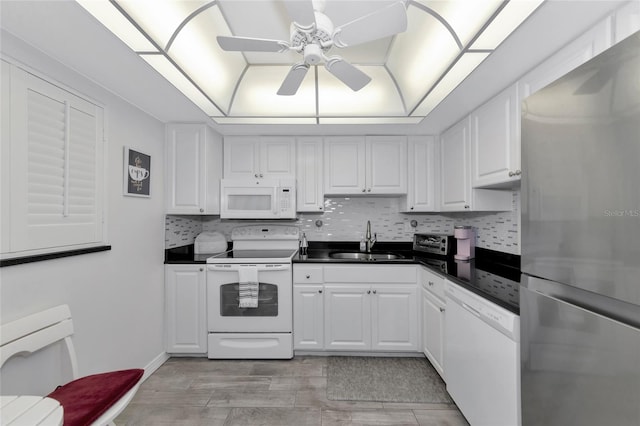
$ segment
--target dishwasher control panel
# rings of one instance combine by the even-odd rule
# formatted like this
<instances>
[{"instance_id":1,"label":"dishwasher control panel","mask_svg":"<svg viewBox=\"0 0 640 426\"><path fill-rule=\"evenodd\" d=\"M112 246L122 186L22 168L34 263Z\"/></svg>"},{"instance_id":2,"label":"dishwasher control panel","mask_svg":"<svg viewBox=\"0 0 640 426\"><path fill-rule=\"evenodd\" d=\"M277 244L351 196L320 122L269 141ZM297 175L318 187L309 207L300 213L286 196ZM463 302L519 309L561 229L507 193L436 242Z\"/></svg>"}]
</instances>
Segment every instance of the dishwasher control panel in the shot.
<instances>
[{"instance_id":1,"label":"dishwasher control panel","mask_svg":"<svg viewBox=\"0 0 640 426\"><path fill-rule=\"evenodd\" d=\"M465 309L514 340L519 341L519 316L516 315L475 294L446 279L445 290L447 298L460 305Z\"/></svg>"}]
</instances>

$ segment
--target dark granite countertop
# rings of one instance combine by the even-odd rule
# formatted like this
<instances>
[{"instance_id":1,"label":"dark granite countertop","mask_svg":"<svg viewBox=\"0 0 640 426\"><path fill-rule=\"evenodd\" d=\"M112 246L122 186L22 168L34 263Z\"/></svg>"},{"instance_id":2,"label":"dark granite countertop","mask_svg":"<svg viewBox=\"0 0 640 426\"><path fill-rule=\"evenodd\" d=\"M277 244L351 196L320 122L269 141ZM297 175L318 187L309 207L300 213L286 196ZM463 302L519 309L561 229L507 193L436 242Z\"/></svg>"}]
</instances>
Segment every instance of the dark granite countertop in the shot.
<instances>
[{"instance_id":1,"label":"dark granite countertop","mask_svg":"<svg viewBox=\"0 0 640 426\"><path fill-rule=\"evenodd\" d=\"M426 267L468 290L514 313L519 315L520 256L480 248L476 248L476 258L469 261L456 261L451 257L446 258L436 257L413 251L411 242L403 242L377 243L371 252L378 253L391 253L403 255L402 259L368 261L344 259L334 259L330 257L330 253L348 251L355 252L359 251L359 242L310 242L306 256L299 253L293 259L293 263L311 263L336 264L345 263L370 265L379 264L419 264Z\"/></svg>"},{"instance_id":2,"label":"dark granite countertop","mask_svg":"<svg viewBox=\"0 0 640 426\"><path fill-rule=\"evenodd\" d=\"M359 252L359 242L310 242L307 255L296 254L293 259L293 263L352 264L372 265L377 264L420 264L442 275L466 289L518 315L519 312L520 256L480 248L476 248L476 258L469 261L456 261L451 257L444 259L413 251L411 242L382 242L376 243L372 252L377 253L391 253L401 255L401 259L367 261L348 259L334 259L329 256L333 252ZM206 259L214 254L194 254L193 245L165 250L165 264L173 264L206 263Z\"/></svg>"}]
</instances>

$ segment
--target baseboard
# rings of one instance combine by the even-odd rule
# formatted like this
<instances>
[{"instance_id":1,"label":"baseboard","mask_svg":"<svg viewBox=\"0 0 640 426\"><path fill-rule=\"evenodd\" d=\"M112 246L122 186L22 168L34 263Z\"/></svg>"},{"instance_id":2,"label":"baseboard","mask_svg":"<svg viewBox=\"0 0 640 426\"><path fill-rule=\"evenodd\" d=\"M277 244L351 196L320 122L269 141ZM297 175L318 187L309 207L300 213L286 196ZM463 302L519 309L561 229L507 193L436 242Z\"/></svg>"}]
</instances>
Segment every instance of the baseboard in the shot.
<instances>
[{"instance_id":1,"label":"baseboard","mask_svg":"<svg viewBox=\"0 0 640 426\"><path fill-rule=\"evenodd\" d=\"M377 357L414 357L425 358L425 355L421 352L374 352L342 351L302 351L296 350L293 357L298 356L354 356Z\"/></svg>"},{"instance_id":2,"label":"baseboard","mask_svg":"<svg viewBox=\"0 0 640 426\"><path fill-rule=\"evenodd\" d=\"M145 366L144 371L145 371L143 376L142 381L144 381L151 375L171 357L165 352L162 352L149 363Z\"/></svg>"}]
</instances>

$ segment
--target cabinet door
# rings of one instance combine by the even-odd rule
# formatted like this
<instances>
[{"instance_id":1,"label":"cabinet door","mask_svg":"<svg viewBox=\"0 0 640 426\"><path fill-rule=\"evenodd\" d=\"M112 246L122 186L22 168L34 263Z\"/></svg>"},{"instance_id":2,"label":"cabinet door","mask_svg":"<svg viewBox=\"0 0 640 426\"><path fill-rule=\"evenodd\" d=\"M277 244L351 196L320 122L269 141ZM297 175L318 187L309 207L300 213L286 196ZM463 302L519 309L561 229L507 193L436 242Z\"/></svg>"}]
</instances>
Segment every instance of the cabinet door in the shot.
<instances>
[{"instance_id":1,"label":"cabinet door","mask_svg":"<svg viewBox=\"0 0 640 426\"><path fill-rule=\"evenodd\" d=\"M466 118L441 135L440 140L441 164L441 211L465 211L470 209L469 146L469 120Z\"/></svg>"},{"instance_id":2,"label":"cabinet door","mask_svg":"<svg viewBox=\"0 0 640 426\"><path fill-rule=\"evenodd\" d=\"M323 336L324 332L323 315L324 315L323 290L323 285L294 285L293 292L293 329L294 349L305 350L321 350L324 346Z\"/></svg>"},{"instance_id":3,"label":"cabinet door","mask_svg":"<svg viewBox=\"0 0 640 426\"><path fill-rule=\"evenodd\" d=\"M364 137L330 137L325 139L324 144L325 152L324 159L325 163L324 168L324 190L325 194L337 195L346 194L361 194L366 192L365 183L365 141Z\"/></svg>"},{"instance_id":4,"label":"cabinet door","mask_svg":"<svg viewBox=\"0 0 640 426\"><path fill-rule=\"evenodd\" d=\"M167 126L166 156L167 196L166 212L173 214L199 214L204 213L203 201L205 197L204 177L205 159L205 126L189 124L172 124Z\"/></svg>"},{"instance_id":5,"label":"cabinet door","mask_svg":"<svg viewBox=\"0 0 640 426\"><path fill-rule=\"evenodd\" d=\"M441 302L426 289L422 289L422 338L423 352L440 375L444 378L443 358L444 352L444 346L443 342L444 332L445 306L444 302Z\"/></svg>"},{"instance_id":6,"label":"cabinet door","mask_svg":"<svg viewBox=\"0 0 640 426\"><path fill-rule=\"evenodd\" d=\"M323 211L324 206L323 175L323 153L322 138L318 137L309 137L297 139L297 187L297 195L296 199L298 212L316 212Z\"/></svg>"},{"instance_id":7,"label":"cabinet door","mask_svg":"<svg viewBox=\"0 0 640 426\"><path fill-rule=\"evenodd\" d=\"M438 210L438 200L437 195L438 185L436 182L438 162L438 153L437 145L432 137L428 136L410 136L408 142L408 179L407 202L407 211L412 212L426 212Z\"/></svg>"},{"instance_id":8,"label":"cabinet door","mask_svg":"<svg viewBox=\"0 0 640 426\"><path fill-rule=\"evenodd\" d=\"M518 95L518 88L517 84L510 87L480 107L471 114L471 129L472 187L486 187L503 185L520 179L520 148L519 125L520 107Z\"/></svg>"},{"instance_id":9,"label":"cabinet door","mask_svg":"<svg viewBox=\"0 0 640 426\"><path fill-rule=\"evenodd\" d=\"M296 163L295 148L295 139L291 137L273 136L275 137L261 137L259 147L259 168L258 177L263 178L276 178L291 177L295 176Z\"/></svg>"},{"instance_id":10,"label":"cabinet door","mask_svg":"<svg viewBox=\"0 0 640 426\"><path fill-rule=\"evenodd\" d=\"M366 156L365 160L366 170L366 176L365 180L367 193L376 194L405 194L407 190L407 142L405 136L371 136L366 138Z\"/></svg>"},{"instance_id":11,"label":"cabinet door","mask_svg":"<svg viewBox=\"0 0 640 426\"><path fill-rule=\"evenodd\" d=\"M372 349L384 351L418 351L418 323L419 319L417 313L417 289L415 285L406 285L390 284L388 285L372 285L371 303L372 327Z\"/></svg>"},{"instance_id":12,"label":"cabinet door","mask_svg":"<svg viewBox=\"0 0 640 426\"><path fill-rule=\"evenodd\" d=\"M255 136L226 136L224 139L224 178L259 178L259 138Z\"/></svg>"},{"instance_id":13,"label":"cabinet door","mask_svg":"<svg viewBox=\"0 0 640 426\"><path fill-rule=\"evenodd\" d=\"M206 277L203 265L167 265L165 269L165 285L167 332L167 353L199 353L203 354L207 352L206 292Z\"/></svg>"},{"instance_id":14,"label":"cabinet door","mask_svg":"<svg viewBox=\"0 0 640 426\"><path fill-rule=\"evenodd\" d=\"M371 289L369 285L334 284L336 285L325 285L324 313L325 337L325 350L367 350L371 348Z\"/></svg>"}]
</instances>

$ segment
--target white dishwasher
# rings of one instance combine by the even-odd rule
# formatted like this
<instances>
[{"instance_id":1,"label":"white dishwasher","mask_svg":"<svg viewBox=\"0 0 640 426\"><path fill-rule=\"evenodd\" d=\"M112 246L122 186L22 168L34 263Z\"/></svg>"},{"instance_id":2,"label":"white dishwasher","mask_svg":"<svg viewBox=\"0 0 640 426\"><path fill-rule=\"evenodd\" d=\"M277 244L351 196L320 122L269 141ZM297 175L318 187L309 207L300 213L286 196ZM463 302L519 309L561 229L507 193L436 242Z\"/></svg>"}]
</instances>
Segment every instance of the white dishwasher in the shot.
<instances>
[{"instance_id":1,"label":"white dishwasher","mask_svg":"<svg viewBox=\"0 0 640 426\"><path fill-rule=\"evenodd\" d=\"M445 282L446 294L445 347L444 360L447 390L471 426L517 426L521 424L520 379L519 316L447 280Z\"/></svg>"}]
</instances>

